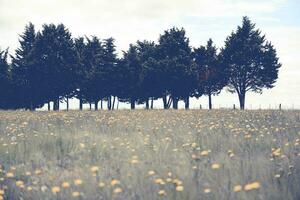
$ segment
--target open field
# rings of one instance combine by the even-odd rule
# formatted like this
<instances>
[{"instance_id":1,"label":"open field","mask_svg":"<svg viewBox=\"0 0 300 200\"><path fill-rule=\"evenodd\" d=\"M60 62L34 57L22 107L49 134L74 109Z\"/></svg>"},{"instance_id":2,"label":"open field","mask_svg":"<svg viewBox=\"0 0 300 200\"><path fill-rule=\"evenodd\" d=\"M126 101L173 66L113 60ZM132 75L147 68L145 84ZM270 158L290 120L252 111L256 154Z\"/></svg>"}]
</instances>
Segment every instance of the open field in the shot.
<instances>
[{"instance_id":1,"label":"open field","mask_svg":"<svg viewBox=\"0 0 300 200\"><path fill-rule=\"evenodd\" d=\"M80 112L76 111L64 112L0 112L0 199L92 199L214 199L300 199L300 111L277 111L197 110L183 111L164 110L149 111L141 110L133 111L118 111Z\"/></svg>"}]
</instances>

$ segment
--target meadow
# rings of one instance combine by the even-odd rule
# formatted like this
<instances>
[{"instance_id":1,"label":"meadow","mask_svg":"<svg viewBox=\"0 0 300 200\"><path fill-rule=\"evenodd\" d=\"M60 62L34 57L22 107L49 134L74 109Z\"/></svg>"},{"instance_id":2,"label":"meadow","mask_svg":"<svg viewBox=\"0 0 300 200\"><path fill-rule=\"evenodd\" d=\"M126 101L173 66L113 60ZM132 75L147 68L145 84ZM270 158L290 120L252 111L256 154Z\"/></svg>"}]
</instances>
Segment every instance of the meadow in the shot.
<instances>
[{"instance_id":1,"label":"meadow","mask_svg":"<svg viewBox=\"0 0 300 200\"><path fill-rule=\"evenodd\" d=\"M33 200L46 199L137 199L156 200L154 199L214 199L218 200L243 199L268 199L277 200L300 199L300 111L284 111L264 110L250 111L228 110L148 110L121 110L117 111L92 111L46 112L0 111L0 200L29 199Z\"/></svg>"}]
</instances>

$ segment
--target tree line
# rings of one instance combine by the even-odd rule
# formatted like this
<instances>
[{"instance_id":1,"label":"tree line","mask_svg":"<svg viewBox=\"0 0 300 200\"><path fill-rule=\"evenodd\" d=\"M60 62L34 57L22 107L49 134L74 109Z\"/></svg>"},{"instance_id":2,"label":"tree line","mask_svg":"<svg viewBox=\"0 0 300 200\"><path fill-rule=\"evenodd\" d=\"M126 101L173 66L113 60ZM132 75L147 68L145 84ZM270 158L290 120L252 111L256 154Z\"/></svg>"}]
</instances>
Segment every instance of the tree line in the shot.
<instances>
[{"instance_id":1,"label":"tree line","mask_svg":"<svg viewBox=\"0 0 300 200\"><path fill-rule=\"evenodd\" d=\"M145 104L147 109L153 108L153 100L162 99L164 109L172 108L177 109L179 101L184 101L186 110L189 108L189 98L194 97L198 98L204 95L208 96L210 110L212 106L212 96L218 95L224 87L230 92L238 94L241 109L245 109L245 98L248 91L262 93L262 88L272 88L278 77L278 71L281 66L278 60L275 48L255 26L248 17L243 17L243 23L225 39L225 46L218 49L210 38L206 45L196 48L192 48L186 35L185 30L174 27L161 34L157 43L150 41L139 41L130 45L128 50L119 58L116 52L115 42L113 38L101 39L95 36L72 38L70 31L62 24L57 25L51 24L44 24L41 31L36 31L32 22L25 26L25 30L20 36L19 41L20 45L13 56L8 54L8 50L0 51L0 109L24 109L33 110L47 104L50 111L50 102L53 102L53 109L58 111L60 102L67 101L67 110L69 106L69 98L79 98L79 109L83 109L83 104L95 105L97 111L99 103L103 109L103 102L107 103L107 109L114 109L116 100L130 103L132 110L136 104ZM9 56L11 56L11 62L7 62Z\"/></svg>"}]
</instances>

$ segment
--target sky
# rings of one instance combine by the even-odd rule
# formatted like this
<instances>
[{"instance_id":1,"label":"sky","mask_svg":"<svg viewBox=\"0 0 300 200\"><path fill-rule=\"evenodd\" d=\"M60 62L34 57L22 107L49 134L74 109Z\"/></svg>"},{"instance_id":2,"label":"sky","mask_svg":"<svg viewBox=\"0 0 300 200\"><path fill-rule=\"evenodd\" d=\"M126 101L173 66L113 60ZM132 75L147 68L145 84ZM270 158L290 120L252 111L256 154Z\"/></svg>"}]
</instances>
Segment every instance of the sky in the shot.
<instances>
[{"instance_id":1,"label":"sky","mask_svg":"<svg viewBox=\"0 0 300 200\"><path fill-rule=\"evenodd\" d=\"M246 108L250 109L263 108L276 108L281 103L283 108L295 108L300 109L300 0L84 0L0 0L0 48L4 49L8 47L11 55L18 46L18 37L24 30L25 25L31 22L36 25L36 29L40 30L43 23L64 23L72 33L73 37L94 35L103 39L111 37L115 38L118 51L121 55L122 50L127 50L130 43L145 39L157 41L159 36L163 31L173 27L184 27L189 38L191 46L197 47L206 43L211 37L218 47L222 47L227 36L241 24L243 16L248 16L266 36L267 40L271 41L276 48L280 62L282 66L279 72L279 77L273 89L263 90L262 94L246 93ZM238 99L237 94L231 94L224 89L219 96L213 97L213 104L215 108L230 107L234 104L238 105ZM191 100L191 107L197 109L201 103L203 108L207 108L207 96ZM78 108L78 100L71 100L71 108ZM163 105L160 100L154 103L158 108ZM129 108L127 104L120 104L120 108ZM178 105L183 107L183 102Z\"/></svg>"}]
</instances>

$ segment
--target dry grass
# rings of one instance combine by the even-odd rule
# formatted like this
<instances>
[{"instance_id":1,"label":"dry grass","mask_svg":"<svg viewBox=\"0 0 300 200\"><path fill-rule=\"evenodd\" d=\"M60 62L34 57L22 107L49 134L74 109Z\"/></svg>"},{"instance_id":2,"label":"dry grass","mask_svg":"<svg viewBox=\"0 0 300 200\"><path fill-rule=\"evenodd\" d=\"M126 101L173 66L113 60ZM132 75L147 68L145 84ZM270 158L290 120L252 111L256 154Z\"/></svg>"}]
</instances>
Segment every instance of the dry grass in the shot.
<instances>
[{"instance_id":1,"label":"dry grass","mask_svg":"<svg viewBox=\"0 0 300 200\"><path fill-rule=\"evenodd\" d=\"M202 110L180 111L150 111L136 110L138 111L60 112L0 112L0 199L37 199L150 199L218 199L300 199L300 148L299 144L300 132L300 111L238 111L222 110L208 111Z\"/></svg>"}]
</instances>

